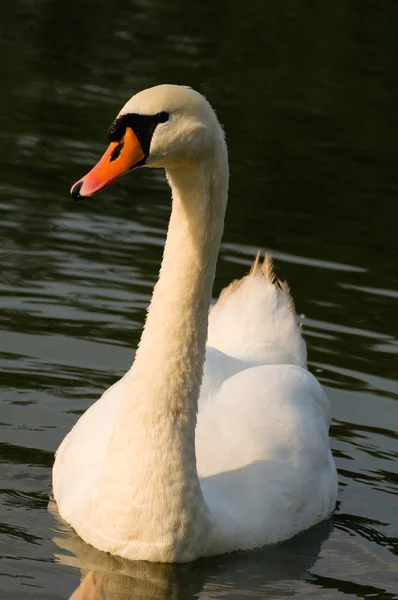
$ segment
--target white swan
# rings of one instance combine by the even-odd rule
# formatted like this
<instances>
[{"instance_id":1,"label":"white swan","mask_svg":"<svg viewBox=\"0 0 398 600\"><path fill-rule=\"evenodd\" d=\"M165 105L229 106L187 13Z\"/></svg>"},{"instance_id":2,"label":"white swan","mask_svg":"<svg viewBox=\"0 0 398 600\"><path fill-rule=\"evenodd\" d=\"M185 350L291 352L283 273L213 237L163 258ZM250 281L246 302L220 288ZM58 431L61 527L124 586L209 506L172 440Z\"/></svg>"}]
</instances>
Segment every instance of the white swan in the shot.
<instances>
[{"instance_id":1,"label":"white swan","mask_svg":"<svg viewBox=\"0 0 398 600\"><path fill-rule=\"evenodd\" d=\"M337 486L336 469L329 447L330 404L317 380L306 370L306 347L296 321L288 289L274 281L270 258L261 266L257 261L248 276L228 287L208 314L216 263L224 223L228 186L228 158L223 132L209 103L200 94L187 87L161 85L136 94L124 107L109 130L110 146L98 165L70 190L76 199L92 195L129 170L139 166L164 167L172 190L172 211L159 279L154 289L146 323L132 368L84 413L58 449L53 470L53 490L60 514L85 541L102 550L131 559L165 562L180 562L241 549L249 549L284 540L326 518L334 509Z\"/></svg>"}]
</instances>

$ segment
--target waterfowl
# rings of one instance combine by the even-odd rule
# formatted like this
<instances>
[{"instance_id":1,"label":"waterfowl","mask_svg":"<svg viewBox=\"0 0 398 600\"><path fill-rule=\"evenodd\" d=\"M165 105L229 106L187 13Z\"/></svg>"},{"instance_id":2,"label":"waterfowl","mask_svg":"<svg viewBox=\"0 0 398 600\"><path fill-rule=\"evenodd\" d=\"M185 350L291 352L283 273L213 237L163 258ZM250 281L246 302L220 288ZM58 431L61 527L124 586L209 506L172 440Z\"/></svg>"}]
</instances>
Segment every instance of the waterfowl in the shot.
<instances>
[{"instance_id":1,"label":"waterfowl","mask_svg":"<svg viewBox=\"0 0 398 600\"><path fill-rule=\"evenodd\" d=\"M328 517L334 509L337 489L336 469L329 445L330 404L321 386L306 366L306 350L288 287L276 280L270 257L255 261L250 273L224 290L210 310L213 283L228 196L228 156L224 133L212 108L204 96L185 86L161 85L140 92L127 102L109 129L109 147L97 165L70 189L76 201L93 195L136 167L164 168L172 193L172 209L159 277L155 286L139 346L131 369L82 415L57 450L53 472L53 493L60 514L85 541L97 548L129 559L165 562L184 562L207 556L259 547L284 540Z\"/></svg>"}]
</instances>

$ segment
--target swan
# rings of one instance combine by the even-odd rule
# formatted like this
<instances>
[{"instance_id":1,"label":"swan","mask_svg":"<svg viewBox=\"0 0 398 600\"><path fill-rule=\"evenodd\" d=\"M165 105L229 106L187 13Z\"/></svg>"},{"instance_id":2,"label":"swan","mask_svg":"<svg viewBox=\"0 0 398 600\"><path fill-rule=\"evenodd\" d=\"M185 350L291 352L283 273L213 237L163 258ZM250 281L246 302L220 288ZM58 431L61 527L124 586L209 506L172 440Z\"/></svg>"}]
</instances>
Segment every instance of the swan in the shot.
<instances>
[{"instance_id":1,"label":"swan","mask_svg":"<svg viewBox=\"0 0 398 600\"><path fill-rule=\"evenodd\" d=\"M249 274L226 288L210 311L213 281L224 224L229 178L227 149L223 131L207 99L189 87L162 84L132 96L109 128L109 147L97 165L70 189L76 201L94 194L136 167L164 168L172 193L172 209L159 278L154 288L144 328L133 365L127 373L101 396L81 417L57 449L53 471L53 495L60 515L84 541L103 551L129 559L157 562L185 562L206 556L251 549L282 541L328 517L334 509L337 489L336 467L329 446L330 404L322 388L306 367L306 349L287 285L276 280L269 255L262 263L258 256Z\"/></svg>"}]
</instances>

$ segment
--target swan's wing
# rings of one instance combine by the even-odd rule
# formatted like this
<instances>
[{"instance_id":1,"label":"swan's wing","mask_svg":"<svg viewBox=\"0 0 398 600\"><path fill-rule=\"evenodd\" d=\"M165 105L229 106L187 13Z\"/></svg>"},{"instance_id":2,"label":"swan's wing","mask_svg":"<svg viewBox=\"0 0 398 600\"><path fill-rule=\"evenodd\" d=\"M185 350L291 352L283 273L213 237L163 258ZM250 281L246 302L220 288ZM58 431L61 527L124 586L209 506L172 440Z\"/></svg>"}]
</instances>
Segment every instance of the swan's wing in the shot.
<instances>
[{"instance_id":1,"label":"swan's wing","mask_svg":"<svg viewBox=\"0 0 398 600\"><path fill-rule=\"evenodd\" d=\"M306 369L289 365L270 365L246 369L225 380L215 395L199 410L196 437L197 464L204 496L224 535L236 537L237 548L251 548L285 539L323 519L333 510L337 491L336 471L329 447L328 431L330 418L329 402L319 383Z\"/></svg>"},{"instance_id":2,"label":"swan's wing","mask_svg":"<svg viewBox=\"0 0 398 600\"><path fill-rule=\"evenodd\" d=\"M60 511L65 518L78 510L82 510L91 497L91 491L98 477L106 455L124 392L129 371L124 376L103 393L100 399L90 406L63 440L56 453L53 471L53 492Z\"/></svg>"},{"instance_id":3,"label":"swan's wing","mask_svg":"<svg viewBox=\"0 0 398 600\"><path fill-rule=\"evenodd\" d=\"M228 355L218 349L207 346L204 367L203 378L199 401L199 407L216 393L225 380L239 372L262 363L251 360L242 360Z\"/></svg>"},{"instance_id":4,"label":"swan's wing","mask_svg":"<svg viewBox=\"0 0 398 600\"><path fill-rule=\"evenodd\" d=\"M305 369L290 365L264 365L244 370L225 380L199 412L196 433L198 455L198 467L201 476L238 468L257 460L280 458L284 456L290 459L293 454L298 457L303 450L308 454L308 460L316 464L324 459L324 452L328 445L328 431L330 419L330 405L328 399L321 386L314 376Z\"/></svg>"},{"instance_id":5,"label":"swan's wing","mask_svg":"<svg viewBox=\"0 0 398 600\"><path fill-rule=\"evenodd\" d=\"M267 254L261 266L258 256L249 274L240 280L235 281L222 291L217 302L211 309L209 317L208 345L236 358L246 361L260 362L264 364L292 364L300 366L306 366L306 347L296 318L293 301L287 284L277 281L273 271L271 257Z\"/></svg>"}]
</instances>

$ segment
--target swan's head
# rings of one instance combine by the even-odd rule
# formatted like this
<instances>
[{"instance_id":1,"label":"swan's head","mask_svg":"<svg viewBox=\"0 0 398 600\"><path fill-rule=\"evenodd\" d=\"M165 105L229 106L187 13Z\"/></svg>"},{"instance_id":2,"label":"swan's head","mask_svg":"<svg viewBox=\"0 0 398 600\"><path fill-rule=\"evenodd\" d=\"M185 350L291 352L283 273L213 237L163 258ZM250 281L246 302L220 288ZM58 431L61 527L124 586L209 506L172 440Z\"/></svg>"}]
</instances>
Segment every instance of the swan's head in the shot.
<instances>
[{"instance_id":1,"label":"swan's head","mask_svg":"<svg viewBox=\"0 0 398 600\"><path fill-rule=\"evenodd\" d=\"M110 127L108 133L110 144L104 155L89 173L72 186L71 193L76 200L92 195L108 186L121 176L134 169L142 166L172 168L190 161L200 161L206 154L211 152L216 140L223 140L223 133L213 109L202 95L188 87L173 85L160 85L143 91L130 98Z\"/></svg>"}]
</instances>

